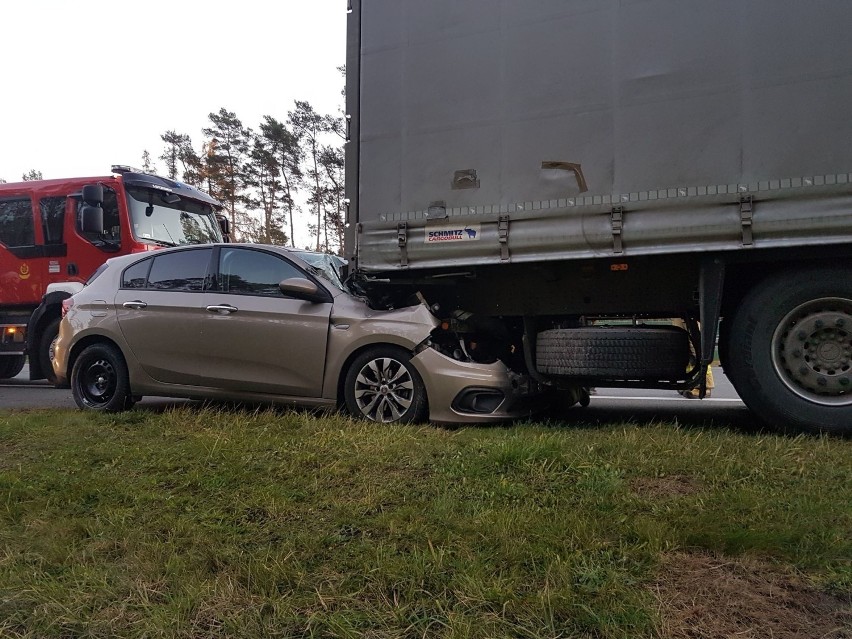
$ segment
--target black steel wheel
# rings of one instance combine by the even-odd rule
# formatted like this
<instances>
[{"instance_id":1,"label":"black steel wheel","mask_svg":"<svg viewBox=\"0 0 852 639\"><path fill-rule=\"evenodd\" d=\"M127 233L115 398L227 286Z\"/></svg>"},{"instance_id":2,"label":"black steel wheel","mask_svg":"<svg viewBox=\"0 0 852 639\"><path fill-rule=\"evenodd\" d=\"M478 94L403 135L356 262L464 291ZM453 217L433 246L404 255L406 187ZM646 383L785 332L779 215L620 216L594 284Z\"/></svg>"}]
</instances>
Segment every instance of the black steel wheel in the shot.
<instances>
[{"instance_id":1,"label":"black steel wheel","mask_svg":"<svg viewBox=\"0 0 852 639\"><path fill-rule=\"evenodd\" d=\"M5 355L0 357L0 379L10 379L15 377L22 371L25 361L25 356L21 355Z\"/></svg>"},{"instance_id":2,"label":"black steel wheel","mask_svg":"<svg viewBox=\"0 0 852 639\"><path fill-rule=\"evenodd\" d=\"M79 408L109 412L116 412L124 410L132 405L127 368L124 358L118 349L110 344L95 344L84 349L77 358L72 369L71 380L72 394Z\"/></svg>"},{"instance_id":3,"label":"black steel wheel","mask_svg":"<svg viewBox=\"0 0 852 639\"><path fill-rule=\"evenodd\" d=\"M426 391L422 379L412 364L410 356L404 350L394 347L372 347L360 355L351 363L344 384L344 398L348 410L353 416L383 423L409 423L421 421L426 417L427 409Z\"/></svg>"},{"instance_id":4,"label":"black steel wheel","mask_svg":"<svg viewBox=\"0 0 852 639\"><path fill-rule=\"evenodd\" d=\"M48 323L41 335L38 345L38 356L43 375L48 382L52 383L56 383L56 376L53 367L53 360L55 356L55 348L59 332L60 318L55 318Z\"/></svg>"},{"instance_id":5,"label":"black steel wheel","mask_svg":"<svg viewBox=\"0 0 852 639\"><path fill-rule=\"evenodd\" d=\"M772 426L792 432L852 433L852 271L839 268L783 273L766 280L752 291L741 304L732 321L727 350L727 373L745 403L761 418Z\"/></svg>"}]
</instances>

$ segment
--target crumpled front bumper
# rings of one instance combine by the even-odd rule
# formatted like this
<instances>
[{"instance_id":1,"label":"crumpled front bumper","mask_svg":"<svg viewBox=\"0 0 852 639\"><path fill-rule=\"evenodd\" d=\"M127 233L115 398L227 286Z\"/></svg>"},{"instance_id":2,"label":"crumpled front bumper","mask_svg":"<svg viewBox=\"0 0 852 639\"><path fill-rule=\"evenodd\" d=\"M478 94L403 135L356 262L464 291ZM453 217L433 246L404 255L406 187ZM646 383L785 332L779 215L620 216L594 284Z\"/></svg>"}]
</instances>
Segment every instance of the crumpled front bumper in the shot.
<instances>
[{"instance_id":1,"label":"crumpled front bumper","mask_svg":"<svg viewBox=\"0 0 852 639\"><path fill-rule=\"evenodd\" d=\"M436 423L487 423L529 417L545 407L540 386L527 376L515 373L500 361L490 364L457 361L444 355L432 348L426 348L413 357L412 361L425 384L429 406L429 420ZM484 401L478 402L480 396Z\"/></svg>"}]
</instances>

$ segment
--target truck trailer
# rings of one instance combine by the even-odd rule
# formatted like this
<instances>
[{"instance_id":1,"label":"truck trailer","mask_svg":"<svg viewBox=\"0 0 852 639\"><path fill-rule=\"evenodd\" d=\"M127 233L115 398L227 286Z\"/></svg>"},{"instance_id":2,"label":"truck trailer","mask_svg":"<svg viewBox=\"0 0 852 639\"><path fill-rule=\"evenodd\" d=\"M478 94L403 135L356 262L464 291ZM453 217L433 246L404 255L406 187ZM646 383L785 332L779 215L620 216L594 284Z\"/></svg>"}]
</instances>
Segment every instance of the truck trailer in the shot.
<instances>
[{"instance_id":1,"label":"truck trailer","mask_svg":"<svg viewBox=\"0 0 852 639\"><path fill-rule=\"evenodd\" d=\"M376 307L402 306L419 294L458 339L457 358L500 359L569 403L586 401L588 387L625 387L705 391L705 371L716 355L745 404L765 423L791 432L852 432L852 42L852 4L844 0L652 0L644 3L621 0L351 0L348 13L346 187L348 204L345 255L351 267L350 284Z\"/></svg>"},{"instance_id":2,"label":"truck trailer","mask_svg":"<svg viewBox=\"0 0 852 639\"><path fill-rule=\"evenodd\" d=\"M43 180L0 184L0 348L0 379L15 377L22 369L28 354L30 379L55 379L51 363L64 301L80 288L110 257L179 244L221 242L228 231L226 220L216 214L222 204L198 189L170 179L143 173L122 165L114 165L108 176Z\"/></svg>"}]
</instances>

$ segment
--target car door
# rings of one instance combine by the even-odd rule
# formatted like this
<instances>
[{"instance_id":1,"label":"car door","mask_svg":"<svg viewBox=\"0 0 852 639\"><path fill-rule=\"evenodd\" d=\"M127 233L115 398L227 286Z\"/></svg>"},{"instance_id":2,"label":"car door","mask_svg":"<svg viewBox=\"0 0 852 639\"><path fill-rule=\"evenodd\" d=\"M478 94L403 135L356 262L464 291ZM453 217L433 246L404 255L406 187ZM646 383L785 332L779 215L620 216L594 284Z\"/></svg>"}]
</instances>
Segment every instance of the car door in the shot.
<instances>
[{"instance_id":1,"label":"car door","mask_svg":"<svg viewBox=\"0 0 852 639\"><path fill-rule=\"evenodd\" d=\"M202 326L204 349L203 366L199 373L204 376L205 385L230 390L307 397L321 397L332 302L318 303L286 296L279 291L278 284L283 280L295 277L312 279L309 275L279 254L258 248L222 246L219 250L217 291L204 293L206 311Z\"/></svg>"},{"instance_id":2,"label":"car door","mask_svg":"<svg viewBox=\"0 0 852 639\"><path fill-rule=\"evenodd\" d=\"M147 374L156 380L172 384L199 385L204 378L198 373L202 366L201 322L205 314L203 289L211 264L213 249L209 247L158 253L125 269L121 278L121 287L114 298L119 327L133 355Z\"/></svg>"}]
</instances>

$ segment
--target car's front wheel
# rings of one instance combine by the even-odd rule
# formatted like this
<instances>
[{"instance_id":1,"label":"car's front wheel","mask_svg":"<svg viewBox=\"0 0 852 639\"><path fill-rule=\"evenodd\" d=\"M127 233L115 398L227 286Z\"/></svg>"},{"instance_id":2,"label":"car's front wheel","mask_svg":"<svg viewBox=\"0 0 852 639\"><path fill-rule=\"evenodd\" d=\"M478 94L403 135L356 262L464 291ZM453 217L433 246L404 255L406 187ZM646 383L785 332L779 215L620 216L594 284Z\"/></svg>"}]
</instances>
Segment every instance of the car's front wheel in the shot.
<instances>
[{"instance_id":1,"label":"car's front wheel","mask_svg":"<svg viewBox=\"0 0 852 639\"><path fill-rule=\"evenodd\" d=\"M371 348L355 358L348 370L344 384L344 398L348 410L353 416L383 423L410 423L424 420L427 414L427 398L424 384L419 374L412 364L410 355L400 348L380 346Z\"/></svg>"},{"instance_id":2,"label":"car's front wheel","mask_svg":"<svg viewBox=\"0 0 852 639\"><path fill-rule=\"evenodd\" d=\"M72 395L79 408L109 412L118 412L132 406L128 373L125 361L121 353L115 346L108 344L95 344L85 348L77 358L73 366L71 377Z\"/></svg>"}]
</instances>

